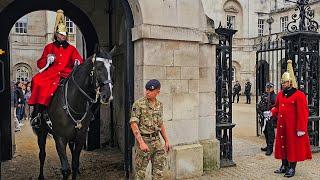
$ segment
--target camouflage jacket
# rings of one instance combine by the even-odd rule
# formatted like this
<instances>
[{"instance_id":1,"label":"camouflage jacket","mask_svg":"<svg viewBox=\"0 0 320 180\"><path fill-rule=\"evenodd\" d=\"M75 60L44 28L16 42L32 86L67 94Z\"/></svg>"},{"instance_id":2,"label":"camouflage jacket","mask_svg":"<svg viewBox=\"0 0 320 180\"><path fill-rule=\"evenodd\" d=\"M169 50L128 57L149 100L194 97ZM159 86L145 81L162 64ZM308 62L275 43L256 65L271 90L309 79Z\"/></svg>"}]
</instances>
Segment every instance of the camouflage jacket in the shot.
<instances>
[{"instance_id":1,"label":"camouflage jacket","mask_svg":"<svg viewBox=\"0 0 320 180\"><path fill-rule=\"evenodd\" d=\"M163 123L163 105L160 101L156 100L155 106L153 108L146 97L143 97L143 98L136 100L133 105L131 113L130 123L135 122L136 122L138 126L141 133L142 134L151 134L160 131Z\"/></svg>"},{"instance_id":2,"label":"camouflage jacket","mask_svg":"<svg viewBox=\"0 0 320 180\"><path fill-rule=\"evenodd\" d=\"M259 103L258 104L258 112L262 113L263 111L267 111L272 109L272 107L274 107L276 99L276 94L273 92L269 93L266 93L261 96L261 99Z\"/></svg>"}]
</instances>

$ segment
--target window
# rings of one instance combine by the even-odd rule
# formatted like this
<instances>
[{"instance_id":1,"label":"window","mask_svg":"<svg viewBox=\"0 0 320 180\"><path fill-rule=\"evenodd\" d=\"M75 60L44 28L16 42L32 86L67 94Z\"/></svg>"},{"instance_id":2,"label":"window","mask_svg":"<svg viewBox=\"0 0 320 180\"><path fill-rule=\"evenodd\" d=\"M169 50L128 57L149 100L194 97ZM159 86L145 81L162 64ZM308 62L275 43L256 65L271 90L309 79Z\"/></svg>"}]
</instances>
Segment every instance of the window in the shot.
<instances>
[{"instance_id":1,"label":"window","mask_svg":"<svg viewBox=\"0 0 320 180\"><path fill-rule=\"evenodd\" d=\"M235 67L232 67L231 71L232 70L231 74L232 72L232 78L231 76L232 82L235 82L236 80L236 71Z\"/></svg>"},{"instance_id":2,"label":"window","mask_svg":"<svg viewBox=\"0 0 320 180\"><path fill-rule=\"evenodd\" d=\"M18 33L24 34L27 33L27 26L28 20L27 16L24 16L18 20L15 24L15 32Z\"/></svg>"},{"instance_id":3,"label":"window","mask_svg":"<svg viewBox=\"0 0 320 180\"><path fill-rule=\"evenodd\" d=\"M281 27L280 28L281 32L286 32L287 31L288 17L289 16L283 16L285 17L280 17L280 25Z\"/></svg>"},{"instance_id":4,"label":"window","mask_svg":"<svg viewBox=\"0 0 320 180\"><path fill-rule=\"evenodd\" d=\"M263 36L264 30L264 21L266 20L262 19L258 19L258 36Z\"/></svg>"},{"instance_id":5,"label":"window","mask_svg":"<svg viewBox=\"0 0 320 180\"><path fill-rule=\"evenodd\" d=\"M67 30L69 34L74 34L75 33L75 29L74 24L71 20L70 18L66 17L66 24Z\"/></svg>"},{"instance_id":6,"label":"window","mask_svg":"<svg viewBox=\"0 0 320 180\"><path fill-rule=\"evenodd\" d=\"M30 74L29 70L26 66L22 65L21 65L17 67L16 72L16 82L20 81L21 82L28 82L30 79Z\"/></svg>"},{"instance_id":7,"label":"window","mask_svg":"<svg viewBox=\"0 0 320 180\"><path fill-rule=\"evenodd\" d=\"M227 27L231 29L235 29L235 16L233 16L227 15Z\"/></svg>"}]
</instances>

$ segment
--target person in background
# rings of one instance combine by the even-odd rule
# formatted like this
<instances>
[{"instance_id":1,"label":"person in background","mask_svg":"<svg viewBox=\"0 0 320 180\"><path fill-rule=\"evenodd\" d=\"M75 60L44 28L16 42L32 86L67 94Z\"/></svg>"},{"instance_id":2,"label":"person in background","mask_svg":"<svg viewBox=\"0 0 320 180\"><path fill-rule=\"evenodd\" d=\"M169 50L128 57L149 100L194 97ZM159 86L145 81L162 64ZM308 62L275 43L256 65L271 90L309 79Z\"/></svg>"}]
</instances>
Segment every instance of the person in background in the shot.
<instances>
[{"instance_id":1,"label":"person in background","mask_svg":"<svg viewBox=\"0 0 320 180\"><path fill-rule=\"evenodd\" d=\"M20 130L20 127L24 125L21 123L22 117L21 113L22 111L22 104L23 98L24 100L23 93L21 87L22 87L22 83L18 81L15 86L14 93L14 114L15 124L16 130Z\"/></svg>"},{"instance_id":2,"label":"person in background","mask_svg":"<svg viewBox=\"0 0 320 180\"><path fill-rule=\"evenodd\" d=\"M251 104L251 88L252 84L251 83L248 78L247 81L245 85L245 89L244 93L246 96L246 104Z\"/></svg>"},{"instance_id":3,"label":"person in background","mask_svg":"<svg viewBox=\"0 0 320 180\"><path fill-rule=\"evenodd\" d=\"M236 81L236 82L233 88L233 99L232 103L234 103L235 96L237 96L237 104L239 101L239 97L241 89L241 85L240 85L239 81Z\"/></svg>"},{"instance_id":4,"label":"person in background","mask_svg":"<svg viewBox=\"0 0 320 180\"><path fill-rule=\"evenodd\" d=\"M24 119L25 117L26 119L25 106L26 102L25 95L27 91L26 84L24 83L22 83L21 88L22 92L22 96L23 96L21 104L22 108L21 109L21 113L20 111L22 118L22 122Z\"/></svg>"},{"instance_id":5,"label":"person in background","mask_svg":"<svg viewBox=\"0 0 320 180\"><path fill-rule=\"evenodd\" d=\"M27 82L26 85L26 93L24 94L25 100L26 101L24 102L28 102L31 96L31 82ZM31 106L27 103L25 104L25 108L26 120L30 120L31 116Z\"/></svg>"}]
</instances>

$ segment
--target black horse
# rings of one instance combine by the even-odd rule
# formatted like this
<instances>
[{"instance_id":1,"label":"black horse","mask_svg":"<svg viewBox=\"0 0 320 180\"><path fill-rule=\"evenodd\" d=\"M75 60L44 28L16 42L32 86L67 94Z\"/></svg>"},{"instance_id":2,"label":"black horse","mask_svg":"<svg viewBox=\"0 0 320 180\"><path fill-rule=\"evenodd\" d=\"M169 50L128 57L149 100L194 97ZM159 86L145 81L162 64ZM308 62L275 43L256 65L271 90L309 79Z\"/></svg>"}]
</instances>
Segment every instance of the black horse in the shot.
<instances>
[{"instance_id":1,"label":"black horse","mask_svg":"<svg viewBox=\"0 0 320 180\"><path fill-rule=\"evenodd\" d=\"M67 179L71 172L66 153L66 147L68 143L72 156L72 179L76 179L79 172L79 157L86 140L86 136L90 121L93 117L91 110L92 105L97 102L100 95L100 103L107 104L112 98L112 52L108 53L99 51L99 52L90 57L82 64L75 67L69 77L63 80L60 84L52 99L52 100L45 113L41 116L41 123L39 128L33 128L38 138L38 145L40 150L39 154L40 166L40 171L38 179L44 179L43 168L46 155L45 148L46 140L48 133L52 134L56 144L56 148L61 162L61 171L64 179Z\"/></svg>"}]
</instances>

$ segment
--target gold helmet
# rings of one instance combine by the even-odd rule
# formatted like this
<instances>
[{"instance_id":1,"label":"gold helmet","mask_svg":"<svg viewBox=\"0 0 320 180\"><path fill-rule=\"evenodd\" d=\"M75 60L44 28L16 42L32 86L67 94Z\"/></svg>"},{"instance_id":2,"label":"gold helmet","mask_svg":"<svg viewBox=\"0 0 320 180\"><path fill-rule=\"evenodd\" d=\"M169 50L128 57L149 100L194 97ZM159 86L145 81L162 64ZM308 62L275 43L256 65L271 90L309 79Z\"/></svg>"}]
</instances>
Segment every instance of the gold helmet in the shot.
<instances>
[{"instance_id":1,"label":"gold helmet","mask_svg":"<svg viewBox=\"0 0 320 180\"><path fill-rule=\"evenodd\" d=\"M67 36L67 29L65 21L65 18L63 10L62 11L61 9L57 11L56 19L54 29L54 33L58 33L61 34L65 36Z\"/></svg>"},{"instance_id":2,"label":"gold helmet","mask_svg":"<svg viewBox=\"0 0 320 180\"><path fill-rule=\"evenodd\" d=\"M297 88L297 83L296 78L294 74L292 62L292 60L288 60L287 63L287 71L283 73L281 80L282 83L289 81L291 83L292 87Z\"/></svg>"}]
</instances>

